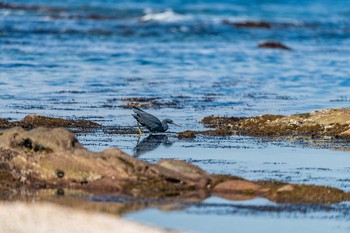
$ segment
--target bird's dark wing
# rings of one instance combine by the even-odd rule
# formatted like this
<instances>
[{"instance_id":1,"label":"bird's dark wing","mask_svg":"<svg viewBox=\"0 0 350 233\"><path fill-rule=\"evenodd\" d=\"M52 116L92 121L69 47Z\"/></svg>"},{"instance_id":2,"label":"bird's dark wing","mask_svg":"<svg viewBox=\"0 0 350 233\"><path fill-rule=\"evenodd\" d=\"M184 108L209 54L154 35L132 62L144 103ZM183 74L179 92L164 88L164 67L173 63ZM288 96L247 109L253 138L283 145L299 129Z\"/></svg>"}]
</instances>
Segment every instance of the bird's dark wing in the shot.
<instances>
[{"instance_id":1,"label":"bird's dark wing","mask_svg":"<svg viewBox=\"0 0 350 233\"><path fill-rule=\"evenodd\" d=\"M142 123L142 121L138 115L136 114L132 114L132 116L142 125L141 121Z\"/></svg>"},{"instance_id":2,"label":"bird's dark wing","mask_svg":"<svg viewBox=\"0 0 350 233\"><path fill-rule=\"evenodd\" d=\"M136 114L133 115L138 122L145 127L152 131L155 130L156 130L163 126L162 125L161 121L156 117L138 108L134 107L133 106L133 110Z\"/></svg>"}]
</instances>

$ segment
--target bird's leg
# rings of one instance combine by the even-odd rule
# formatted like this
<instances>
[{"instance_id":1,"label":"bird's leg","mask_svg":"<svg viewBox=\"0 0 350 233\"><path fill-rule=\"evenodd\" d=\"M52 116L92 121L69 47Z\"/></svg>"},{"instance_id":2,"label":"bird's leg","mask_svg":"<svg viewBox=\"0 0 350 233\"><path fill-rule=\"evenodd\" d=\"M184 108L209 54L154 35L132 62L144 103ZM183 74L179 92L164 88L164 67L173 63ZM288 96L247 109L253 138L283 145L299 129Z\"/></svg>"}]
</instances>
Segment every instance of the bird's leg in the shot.
<instances>
[{"instance_id":1,"label":"bird's leg","mask_svg":"<svg viewBox=\"0 0 350 233\"><path fill-rule=\"evenodd\" d=\"M141 136L143 133L140 127L140 126L139 122L137 125L138 125L139 136Z\"/></svg>"},{"instance_id":2,"label":"bird's leg","mask_svg":"<svg viewBox=\"0 0 350 233\"><path fill-rule=\"evenodd\" d=\"M137 142L136 146L138 146L139 145L140 137L141 139L141 135L140 133L137 137Z\"/></svg>"}]
</instances>

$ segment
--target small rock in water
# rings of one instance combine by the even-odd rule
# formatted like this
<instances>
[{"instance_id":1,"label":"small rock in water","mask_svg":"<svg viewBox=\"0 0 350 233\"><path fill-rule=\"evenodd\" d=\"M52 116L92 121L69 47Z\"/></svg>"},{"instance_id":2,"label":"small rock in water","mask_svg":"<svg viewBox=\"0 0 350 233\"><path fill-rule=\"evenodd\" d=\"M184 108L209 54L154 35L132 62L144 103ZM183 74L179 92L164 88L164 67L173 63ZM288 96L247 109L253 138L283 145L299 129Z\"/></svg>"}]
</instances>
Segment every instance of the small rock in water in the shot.
<instances>
[{"instance_id":1,"label":"small rock in water","mask_svg":"<svg viewBox=\"0 0 350 233\"><path fill-rule=\"evenodd\" d=\"M223 22L224 24L228 24L234 26L238 28L262 28L267 29L271 28L271 24L267 22L263 21L253 21L235 22L231 22L228 20L224 20Z\"/></svg>"},{"instance_id":2,"label":"small rock in water","mask_svg":"<svg viewBox=\"0 0 350 233\"><path fill-rule=\"evenodd\" d=\"M291 48L279 42L271 41L266 41L268 42L263 42L258 45L259 48L266 48L277 49L288 50L292 50Z\"/></svg>"},{"instance_id":3,"label":"small rock in water","mask_svg":"<svg viewBox=\"0 0 350 233\"><path fill-rule=\"evenodd\" d=\"M183 132L178 133L177 137L180 139L189 138L196 138L196 133L193 131L188 130Z\"/></svg>"}]
</instances>

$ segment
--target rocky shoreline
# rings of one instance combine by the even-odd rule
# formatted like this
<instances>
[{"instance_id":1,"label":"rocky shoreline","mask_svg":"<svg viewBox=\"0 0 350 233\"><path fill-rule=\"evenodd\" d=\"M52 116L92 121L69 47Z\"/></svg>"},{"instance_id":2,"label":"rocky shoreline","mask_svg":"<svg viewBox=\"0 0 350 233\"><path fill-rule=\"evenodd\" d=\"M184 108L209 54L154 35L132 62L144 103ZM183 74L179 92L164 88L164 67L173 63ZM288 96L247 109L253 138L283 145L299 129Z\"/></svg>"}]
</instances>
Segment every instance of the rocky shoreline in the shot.
<instances>
[{"instance_id":1,"label":"rocky shoreline","mask_svg":"<svg viewBox=\"0 0 350 233\"><path fill-rule=\"evenodd\" d=\"M152 206L164 208L174 207L178 203L200 203L210 196L216 196L229 200L249 200L259 197L265 198L275 203L298 204L336 204L350 200L350 193L331 187L288 183L269 180L251 181L238 177L222 174L210 174L198 167L184 161L166 159L155 163L151 163L139 160L115 148L97 152L93 152L86 149L81 145L73 133L67 129L79 131L101 129L102 125L93 122L82 120L69 120L33 115L29 115L20 121L10 122L4 119L0 120L0 124L3 129L0 133L0 199L9 201L38 199L42 201L71 207L79 211L92 211L120 215ZM200 132L188 131L183 132L178 135L178 139L194 138L199 134L214 136L247 135L259 137L284 138L327 138L331 140L341 138L348 141L350 128L350 109L330 109L304 114L298 114L289 116L267 115L245 118L212 116L204 118L201 122L212 129ZM81 197L77 202L76 196L94 198L98 200L101 194L119 202L105 205L93 203ZM22 205L23 211L33 208L45 210L46 206L41 207L19 204L13 205ZM13 208L9 203L5 207ZM62 207L50 206L54 209ZM162 232L155 230L149 232ZM60 209L56 211L66 211Z\"/></svg>"},{"instance_id":2,"label":"rocky shoreline","mask_svg":"<svg viewBox=\"0 0 350 233\"><path fill-rule=\"evenodd\" d=\"M336 188L308 185L300 185L271 181L249 181L239 177L225 175L209 174L198 167L183 161L171 160L162 160L157 163L150 163L139 160L122 152L118 149L110 149L96 153L85 149L71 132L62 128L46 128L40 127L27 131L22 128L16 127L0 132L0 192L2 200L24 188L28 190L49 189L55 189L62 190L66 189L81 190L96 195L101 193L125 196L136 198L155 198L160 199L169 197L181 199L189 194L201 195L206 194L206 196L215 195L234 200L251 199L258 197L263 197L278 203L338 203L343 201L350 200L350 194Z\"/></svg>"}]
</instances>

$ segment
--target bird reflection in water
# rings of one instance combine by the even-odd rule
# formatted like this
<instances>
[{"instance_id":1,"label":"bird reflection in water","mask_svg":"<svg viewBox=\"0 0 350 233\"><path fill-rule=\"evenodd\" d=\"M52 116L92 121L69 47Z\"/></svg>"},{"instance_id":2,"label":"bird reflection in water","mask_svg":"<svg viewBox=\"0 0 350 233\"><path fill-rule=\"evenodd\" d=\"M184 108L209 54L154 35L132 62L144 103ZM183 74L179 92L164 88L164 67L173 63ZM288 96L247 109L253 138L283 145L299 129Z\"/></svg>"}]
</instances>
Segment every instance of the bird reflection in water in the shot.
<instances>
[{"instance_id":1,"label":"bird reflection in water","mask_svg":"<svg viewBox=\"0 0 350 233\"><path fill-rule=\"evenodd\" d=\"M141 155L154 150L162 144L163 145L167 147L171 146L172 144L173 143L168 140L168 136L167 135L157 134L152 134L145 138L141 141L140 142L138 138L137 144L134 150L134 157L138 157Z\"/></svg>"}]
</instances>

